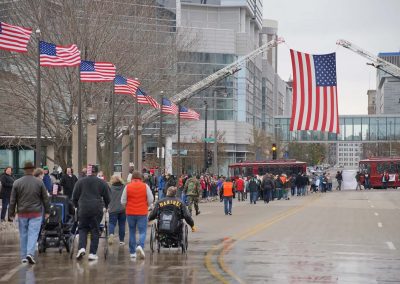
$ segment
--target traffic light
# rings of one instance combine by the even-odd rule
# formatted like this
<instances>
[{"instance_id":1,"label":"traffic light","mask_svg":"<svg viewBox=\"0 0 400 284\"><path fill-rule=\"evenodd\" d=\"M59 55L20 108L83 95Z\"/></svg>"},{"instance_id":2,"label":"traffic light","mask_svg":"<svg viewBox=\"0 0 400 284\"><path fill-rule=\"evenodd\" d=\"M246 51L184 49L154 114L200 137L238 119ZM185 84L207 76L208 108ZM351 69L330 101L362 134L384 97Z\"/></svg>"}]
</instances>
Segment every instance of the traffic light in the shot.
<instances>
[{"instance_id":1,"label":"traffic light","mask_svg":"<svg viewBox=\"0 0 400 284\"><path fill-rule=\"evenodd\" d=\"M277 159L277 148L275 143L273 143L272 146L272 159L275 160Z\"/></svg>"},{"instance_id":2,"label":"traffic light","mask_svg":"<svg viewBox=\"0 0 400 284\"><path fill-rule=\"evenodd\" d=\"M207 154L207 162L208 166L211 166L213 161L213 154L211 150L209 150Z\"/></svg>"}]
</instances>

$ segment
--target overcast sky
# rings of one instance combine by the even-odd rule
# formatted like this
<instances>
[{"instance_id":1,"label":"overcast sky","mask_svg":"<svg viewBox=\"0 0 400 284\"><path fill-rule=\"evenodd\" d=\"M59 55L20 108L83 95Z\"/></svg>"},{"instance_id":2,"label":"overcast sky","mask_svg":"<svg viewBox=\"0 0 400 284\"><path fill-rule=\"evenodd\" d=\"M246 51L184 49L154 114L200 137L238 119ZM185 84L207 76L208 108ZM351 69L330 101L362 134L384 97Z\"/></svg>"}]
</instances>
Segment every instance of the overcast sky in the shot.
<instances>
[{"instance_id":1,"label":"overcast sky","mask_svg":"<svg viewBox=\"0 0 400 284\"><path fill-rule=\"evenodd\" d=\"M337 52L337 72L339 103L339 114L367 114L367 89L376 89L376 70L372 67L366 65L367 60L361 56L335 44L337 39L345 39L374 54L381 52L395 52L400 51L400 0L285 0L263 0L264 18L278 20L278 34L285 38L287 45L281 44L278 53L278 72L282 79L287 80L292 73L289 52L289 48L314 54Z\"/></svg>"}]
</instances>

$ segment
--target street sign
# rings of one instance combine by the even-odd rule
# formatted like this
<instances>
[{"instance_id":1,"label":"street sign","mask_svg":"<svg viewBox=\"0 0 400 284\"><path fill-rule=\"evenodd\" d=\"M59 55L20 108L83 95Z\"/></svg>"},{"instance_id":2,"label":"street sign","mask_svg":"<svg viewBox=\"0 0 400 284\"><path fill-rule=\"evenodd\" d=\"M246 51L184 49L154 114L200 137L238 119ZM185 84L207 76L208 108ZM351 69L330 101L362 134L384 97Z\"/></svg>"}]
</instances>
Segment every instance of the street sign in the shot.
<instances>
[{"instance_id":1,"label":"street sign","mask_svg":"<svg viewBox=\"0 0 400 284\"><path fill-rule=\"evenodd\" d=\"M202 142L212 143L210 142L215 142L215 138L211 137L207 137L209 138L205 138L201 139L204 141Z\"/></svg>"}]
</instances>

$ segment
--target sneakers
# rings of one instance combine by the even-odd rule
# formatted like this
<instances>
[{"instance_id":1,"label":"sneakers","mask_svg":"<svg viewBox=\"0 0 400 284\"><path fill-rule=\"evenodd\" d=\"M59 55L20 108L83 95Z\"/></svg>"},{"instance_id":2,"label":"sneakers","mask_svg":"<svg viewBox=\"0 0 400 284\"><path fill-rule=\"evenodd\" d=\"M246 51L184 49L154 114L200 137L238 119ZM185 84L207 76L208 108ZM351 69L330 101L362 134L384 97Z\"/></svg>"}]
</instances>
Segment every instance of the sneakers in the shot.
<instances>
[{"instance_id":1,"label":"sneakers","mask_svg":"<svg viewBox=\"0 0 400 284\"><path fill-rule=\"evenodd\" d=\"M76 256L77 261L78 260L82 259L82 258L86 253L85 249L83 248L81 248L78 252Z\"/></svg>"},{"instance_id":2,"label":"sneakers","mask_svg":"<svg viewBox=\"0 0 400 284\"><path fill-rule=\"evenodd\" d=\"M22 265L23 264L27 264L28 262L29 261L25 258L21 260Z\"/></svg>"},{"instance_id":3,"label":"sneakers","mask_svg":"<svg viewBox=\"0 0 400 284\"><path fill-rule=\"evenodd\" d=\"M140 246L139 245L136 249L136 253L138 256L138 257L143 259L145 258L145 254L143 248Z\"/></svg>"},{"instance_id":4,"label":"sneakers","mask_svg":"<svg viewBox=\"0 0 400 284\"><path fill-rule=\"evenodd\" d=\"M90 261L98 260L98 256L95 254L89 254L88 259Z\"/></svg>"},{"instance_id":5,"label":"sneakers","mask_svg":"<svg viewBox=\"0 0 400 284\"><path fill-rule=\"evenodd\" d=\"M130 258L135 259L136 259L137 255L135 252L134 254L130 254Z\"/></svg>"},{"instance_id":6,"label":"sneakers","mask_svg":"<svg viewBox=\"0 0 400 284\"><path fill-rule=\"evenodd\" d=\"M228 212L229 215L232 215L232 212Z\"/></svg>"},{"instance_id":7,"label":"sneakers","mask_svg":"<svg viewBox=\"0 0 400 284\"><path fill-rule=\"evenodd\" d=\"M121 241L119 243L120 246L124 246L125 244L125 242Z\"/></svg>"},{"instance_id":8,"label":"sneakers","mask_svg":"<svg viewBox=\"0 0 400 284\"><path fill-rule=\"evenodd\" d=\"M114 240L114 234L110 234L108 238L108 241L109 245L112 245Z\"/></svg>"},{"instance_id":9,"label":"sneakers","mask_svg":"<svg viewBox=\"0 0 400 284\"><path fill-rule=\"evenodd\" d=\"M200 214L202 212L198 211L196 212L196 216Z\"/></svg>"},{"instance_id":10,"label":"sneakers","mask_svg":"<svg viewBox=\"0 0 400 284\"><path fill-rule=\"evenodd\" d=\"M27 254L26 259L29 263L30 264L36 264L36 261L35 261L33 256L32 255L28 255Z\"/></svg>"}]
</instances>

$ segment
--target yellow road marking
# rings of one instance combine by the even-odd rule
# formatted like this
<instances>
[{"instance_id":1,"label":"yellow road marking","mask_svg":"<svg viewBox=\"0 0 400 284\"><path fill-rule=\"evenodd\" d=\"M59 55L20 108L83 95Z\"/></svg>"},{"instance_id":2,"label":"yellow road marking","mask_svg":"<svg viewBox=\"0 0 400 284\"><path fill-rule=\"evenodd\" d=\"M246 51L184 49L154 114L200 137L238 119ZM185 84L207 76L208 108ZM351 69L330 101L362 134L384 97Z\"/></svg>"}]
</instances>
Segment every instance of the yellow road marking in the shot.
<instances>
[{"instance_id":1,"label":"yellow road marking","mask_svg":"<svg viewBox=\"0 0 400 284\"><path fill-rule=\"evenodd\" d=\"M263 222L258 224L251 228L243 232L236 234L231 238L226 239L222 244L214 245L207 253L204 260L206 268L207 268L212 276L217 279L222 283L231 283L220 273L219 273L212 263L212 258L214 254L220 251L217 259L218 264L223 271L228 275L234 279L240 284L245 283L242 279L231 270L226 264L224 260L224 255L231 250L234 245L239 241L243 240L252 236L280 221L302 210L307 206L316 200L321 196L319 195L304 203L304 204L295 207L287 210L279 214L271 219L266 219L267 222Z\"/></svg>"}]
</instances>

